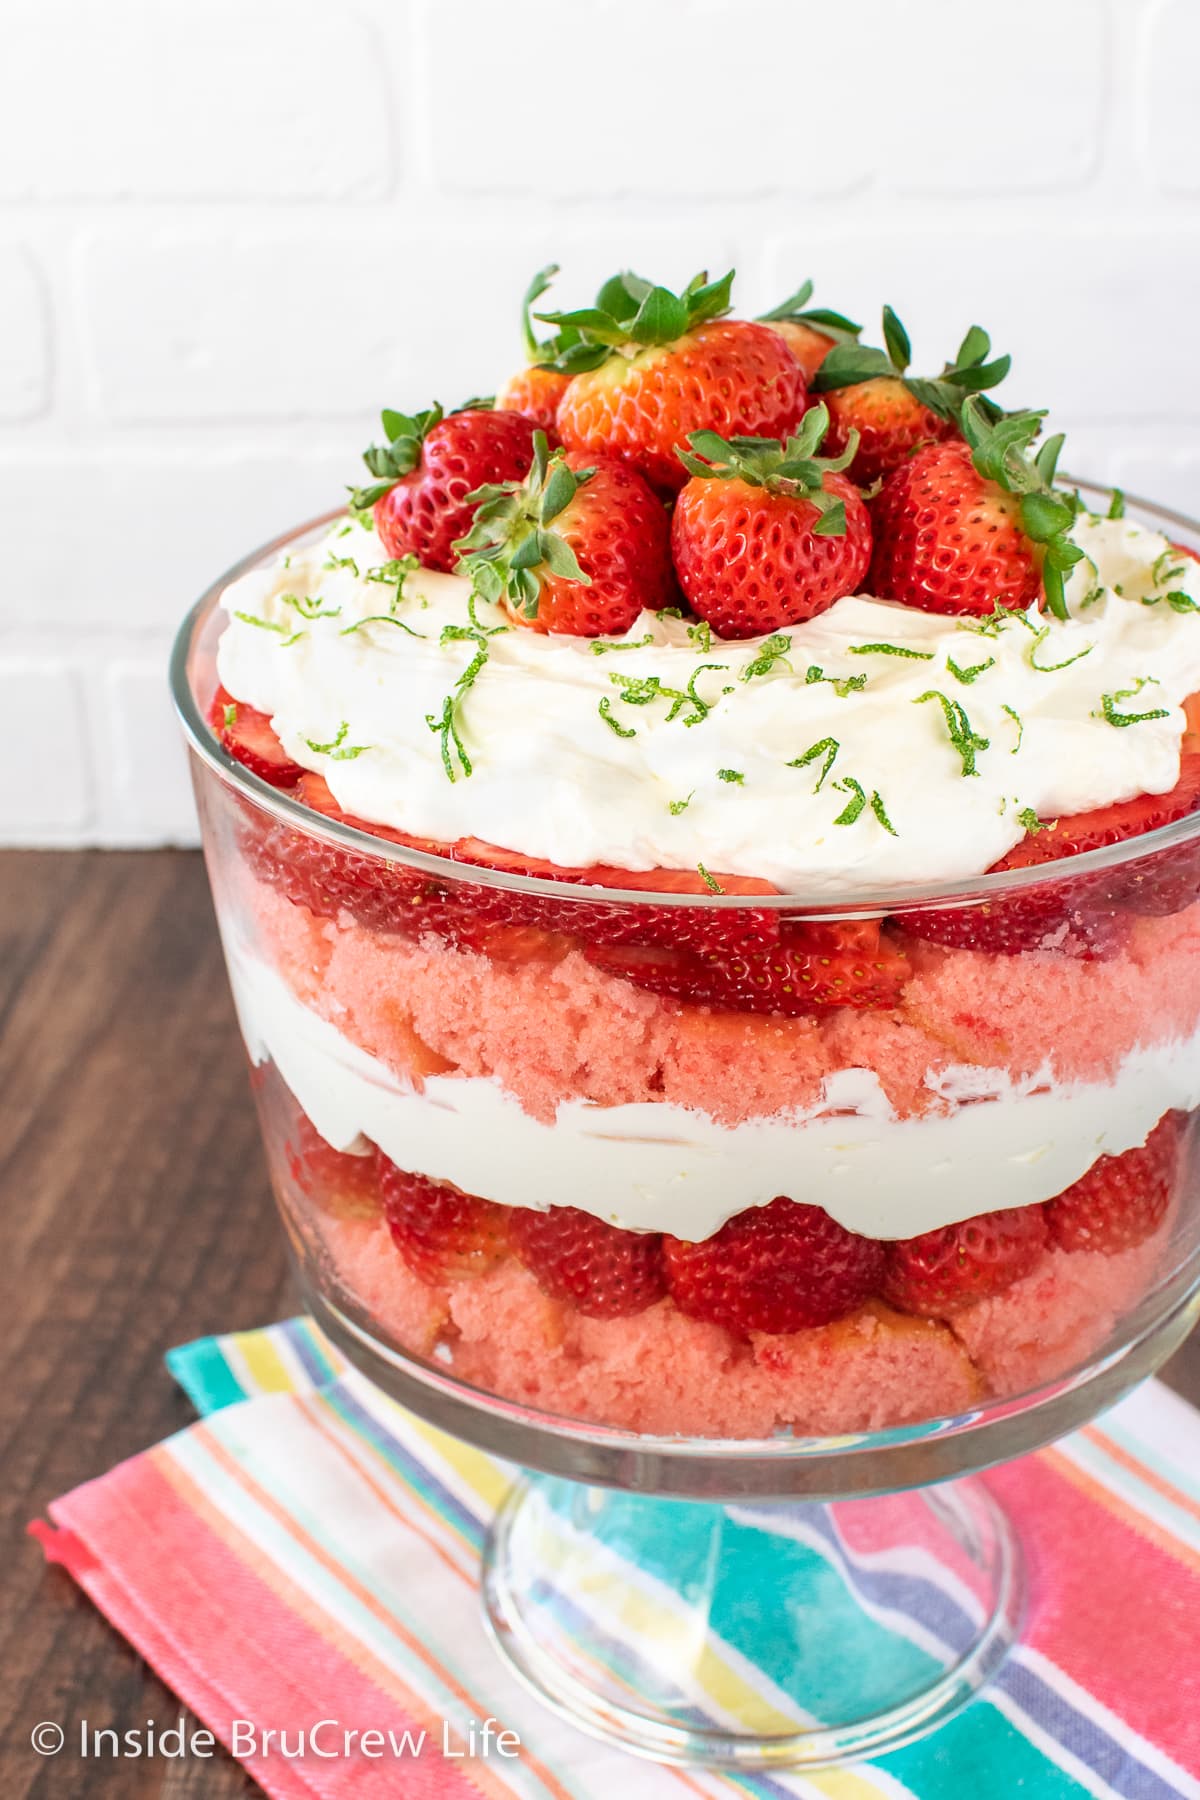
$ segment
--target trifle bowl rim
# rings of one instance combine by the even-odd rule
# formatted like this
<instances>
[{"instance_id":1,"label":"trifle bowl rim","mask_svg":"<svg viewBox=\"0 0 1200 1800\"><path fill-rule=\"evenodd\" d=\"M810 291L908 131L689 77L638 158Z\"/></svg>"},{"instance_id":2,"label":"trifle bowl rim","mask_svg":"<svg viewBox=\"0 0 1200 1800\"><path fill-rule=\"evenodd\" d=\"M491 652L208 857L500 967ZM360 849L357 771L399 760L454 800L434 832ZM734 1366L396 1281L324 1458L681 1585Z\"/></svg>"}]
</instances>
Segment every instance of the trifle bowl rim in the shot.
<instances>
[{"instance_id":1,"label":"trifle bowl rim","mask_svg":"<svg viewBox=\"0 0 1200 1800\"><path fill-rule=\"evenodd\" d=\"M398 844L318 812L257 776L222 746L198 702L189 677L192 647L220 604L222 594L240 576L266 564L276 553L313 536L348 515L346 508L336 508L282 532L239 559L207 588L184 616L175 637L170 656L170 693L190 748L229 786L240 788L259 809L322 840L362 854L441 878L585 906L602 894L606 903L631 908L703 910L713 914L746 910L800 913L813 920L870 918L954 906L990 905L1070 880L1085 879L1200 838L1200 812L1094 850L1026 867L957 879L880 888L838 900L797 891L729 894L589 884L550 877L523 875ZM1127 507L1200 536L1200 521L1122 490ZM1118 490L1081 478L1063 477L1063 485L1100 498Z\"/></svg>"},{"instance_id":2,"label":"trifle bowl rim","mask_svg":"<svg viewBox=\"0 0 1200 1800\"><path fill-rule=\"evenodd\" d=\"M1187 1332L1200 1304L1200 1248L1180 1261L1121 1320L1106 1344L1067 1372L1018 1394L980 1401L955 1414L837 1436L730 1438L659 1435L591 1422L497 1396L384 1339L356 1303L333 1298L292 1242L306 1303L326 1333L377 1386L459 1437L534 1469L636 1491L706 1498L867 1496L947 1480L1019 1456L1083 1424L1154 1369ZM261 780L224 751L191 684L193 653L231 581L346 516L339 507L284 532L244 556L209 586L182 621L171 654L171 690L191 750L208 774L284 825L360 856L413 868L448 882L574 902L636 908L702 908L713 915L747 909L796 914L812 919L850 919L987 904L1122 867L1200 838L1200 813L1100 849L1027 868L973 878L883 889L842 902L795 892L732 895L608 887L514 873L406 847L324 815ZM1129 510L1200 537L1200 521L1126 493ZM1113 489L1074 479L1070 484L1101 500Z\"/></svg>"}]
</instances>

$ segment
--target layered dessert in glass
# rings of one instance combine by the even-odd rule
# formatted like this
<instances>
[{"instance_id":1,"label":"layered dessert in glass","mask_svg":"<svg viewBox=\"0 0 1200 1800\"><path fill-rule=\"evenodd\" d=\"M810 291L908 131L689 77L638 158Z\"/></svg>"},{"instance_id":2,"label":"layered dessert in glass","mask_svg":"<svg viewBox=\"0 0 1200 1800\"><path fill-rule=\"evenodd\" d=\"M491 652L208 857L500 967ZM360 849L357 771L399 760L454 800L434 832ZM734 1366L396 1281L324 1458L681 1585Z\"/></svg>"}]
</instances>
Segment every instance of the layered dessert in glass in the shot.
<instances>
[{"instance_id":1,"label":"layered dessert in glass","mask_svg":"<svg viewBox=\"0 0 1200 1800\"><path fill-rule=\"evenodd\" d=\"M389 414L350 509L252 565L223 591L218 641L195 694L221 752L198 784L214 891L278 1196L309 1280L381 1342L484 1392L566 1419L697 1438L827 1437L936 1419L1042 1388L1110 1347L1188 1253L1190 1114L1200 1101L1200 851L1187 824L1200 800L1200 566L1188 547L1059 480L1040 414L1004 409L1006 365L975 326L938 376L912 377L905 330L887 309L878 350L843 317L789 302L759 322L730 317L729 283L697 280L679 296L624 274L583 310L530 326L530 365L488 406Z\"/></svg>"}]
</instances>

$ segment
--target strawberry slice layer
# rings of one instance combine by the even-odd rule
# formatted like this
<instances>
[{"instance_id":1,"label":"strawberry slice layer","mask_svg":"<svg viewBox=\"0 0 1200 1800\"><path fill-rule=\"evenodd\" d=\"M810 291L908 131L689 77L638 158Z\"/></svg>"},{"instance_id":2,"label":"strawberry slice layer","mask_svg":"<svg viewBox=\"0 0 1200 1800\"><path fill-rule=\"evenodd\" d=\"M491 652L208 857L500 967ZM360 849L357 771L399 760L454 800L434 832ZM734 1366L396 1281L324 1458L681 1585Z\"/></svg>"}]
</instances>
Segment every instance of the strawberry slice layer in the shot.
<instances>
[{"instance_id":1,"label":"strawberry slice layer","mask_svg":"<svg viewBox=\"0 0 1200 1800\"><path fill-rule=\"evenodd\" d=\"M712 946L699 952L650 946L589 945L584 953L592 964L650 991L684 1002L722 1010L802 1016L838 1006L885 1011L898 1005L912 968L906 958L875 921L829 925L784 921L777 944L766 949L733 945Z\"/></svg>"},{"instance_id":2,"label":"strawberry slice layer","mask_svg":"<svg viewBox=\"0 0 1200 1800\"><path fill-rule=\"evenodd\" d=\"M611 867L565 868L468 838L449 844L413 837L357 819L339 807L322 776L305 772L298 781L296 797L318 813L392 843L446 857L464 866L463 876L450 881L326 843L248 811L242 840L244 852L258 875L319 916L336 917L343 909L368 928L415 937L428 931L461 948L489 953L505 944L514 926L608 945L765 946L774 941L780 931L776 912L753 906L730 908L663 906L541 896L470 881L469 867L559 881L568 887L621 888L650 893L706 894L708 886L698 872L673 870L631 872ZM751 897L775 892L766 881L732 876L713 877L730 897Z\"/></svg>"},{"instance_id":3,"label":"strawberry slice layer","mask_svg":"<svg viewBox=\"0 0 1200 1800\"><path fill-rule=\"evenodd\" d=\"M1200 900L1200 841L1138 858L1111 871L1064 880L977 907L900 913L895 921L913 936L952 947L1012 954L1041 950L1085 958L1102 956L1121 946L1127 931L1119 914L1174 914ZM1042 824L995 865L996 871L1042 866L1125 841L1186 817L1200 808L1200 750L1185 748L1178 783L1164 795L1142 794L1130 800Z\"/></svg>"},{"instance_id":4,"label":"strawberry slice layer","mask_svg":"<svg viewBox=\"0 0 1200 1800\"><path fill-rule=\"evenodd\" d=\"M219 686L210 707L209 722L214 733L227 752L260 778L276 787L290 788L299 780L304 771L286 753L266 714L233 699L227 691Z\"/></svg>"}]
</instances>

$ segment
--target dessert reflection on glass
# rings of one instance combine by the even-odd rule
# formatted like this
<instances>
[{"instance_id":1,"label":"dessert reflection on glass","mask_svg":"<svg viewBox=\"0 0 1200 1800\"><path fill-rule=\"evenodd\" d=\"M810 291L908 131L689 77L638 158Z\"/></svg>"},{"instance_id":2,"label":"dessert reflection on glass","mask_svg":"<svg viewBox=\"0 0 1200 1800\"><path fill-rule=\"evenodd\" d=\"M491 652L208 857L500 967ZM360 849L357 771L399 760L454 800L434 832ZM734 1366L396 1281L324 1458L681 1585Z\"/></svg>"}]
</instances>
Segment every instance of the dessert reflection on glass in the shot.
<instances>
[{"instance_id":1,"label":"dessert reflection on glass","mask_svg":"<svg viewBox=\"0 0 1200 1800\"><path fill-rule=\"evenodd\" d=\"M729 317L729 282L695 282L681 297L622 275L582 314L558 314L493 408L389 414L349 514L296 538L226 587L215 666L197 699L228 757L299 805L282 808L232 769L199 782L214 889L277 1191L299 1253L326 1292L384 1342L492 1394L570 1419L699 1438L823 1437L932 1419L1041 1387L1094 1357L1178 1262L1190 1113L1200 1102L1200 849L1178 833L1139 855L1076 859L1188 818L1200 799L1200 562L1114 503L1099 517L1054 473L1058 442L993 398L1008 367L976 327L936 379L910 379L904 329L885 311L882 350L864 347L848 320L788 303L762 322ZM330 820L368 834L379 851L326 834Z\"/></svg>"}]
</instances>

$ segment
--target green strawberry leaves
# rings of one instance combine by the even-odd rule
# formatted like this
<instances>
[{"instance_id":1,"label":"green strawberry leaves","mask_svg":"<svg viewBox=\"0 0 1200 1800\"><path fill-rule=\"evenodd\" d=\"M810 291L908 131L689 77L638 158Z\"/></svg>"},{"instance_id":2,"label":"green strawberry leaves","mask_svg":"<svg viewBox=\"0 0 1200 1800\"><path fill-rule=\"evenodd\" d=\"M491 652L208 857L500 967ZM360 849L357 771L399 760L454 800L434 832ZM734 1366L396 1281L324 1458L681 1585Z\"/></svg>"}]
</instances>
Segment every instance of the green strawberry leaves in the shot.
<instances>
[{"instance_id":1,"label":"green strawberry leaves","mask_svg":"<svg viewBox=\"0 0 1200 1800\"><path fill-rule=\"evenodd\" d=\"M918 401L944 420L958 422L965 395L994 388L1009 372L1012 360L1007 354L991 359L991 342L987 332L975 324L969 328L952 363L947 362L938 378L913 377L907 373L911 360L911 345L907 331L891 307L884 306L882 321L885 349L853 343L833 345L809 385L812 392L831 391L882 377L898 378Z\"/></svg>"},{"instance_id":2,"label":"green strawberry leaves","mask_svg":"<svg viewBox=\"0 0 1200 1800\"><path fill-rule=\"evenodd\" d=\"M599 367L616 351L628 345L647 347L672 343L699 325L728 314L731 304L731 288L734 275L732 270L718 280L710 282L705 271L695 275L680 295L650 282L628 270L609 278L601 287L594 306L573 311L537 313L535 318L556 328L559 335L555 355L545 365L572 374Z\"/></svg>"},{"instance_id":3,"label":"green strawberry leaves","mask_svg":"<svg viewBox=\"0 0 1200 1800\"><path fill-rule=\"evenodd\" d=\"M435 402L430 408L410 416L390 409L382 411L381 421L386 442L382 445L372 445L363 453L363 461L377 482L366 487L350 489L350 505L356 511L367 511L420 462L423 442L429 431L445 417L442 406Z\"/></svg>"},{"instance_id":4,"label":"green strawberry leaves","mask_svg":"<svg viewBox=\"0 0 1200 1800\"><path fill-rule=\"evenodd\" d=\"M741 436L726 439L710 429L689 434L689 452L678 448L676 453L691 475L706 480L738 479L776 494L806 500L816 508L819 516L812 528L815 535L842 536L847 532L844 501L824 488L825 475L846 469L858 450L858 433L851 430L845 450L837 458L822 458L817 454L829 424L828 409L821 403L805 413L796 432L785 442L769 438Z\"/></svg>"},{"instance_id":5,"label":"green strawberry leaves","mask_svg":"<svg viewBox=\"0 0 1200 1800\"><path fill-rule=\"evenodd\" d=\"M1026 537L1041 550L1043 588L1048 608L1058 618L1067 619L1064 577L1085 553L1066 536L1077 511L1071 498L1052 487L1064 439L1061 433L1049 438L1033 455L1032 446L1039 433L1044 412L1029 411L1001 414L979 394L970 394L962 404L960 418L962 433L970 448L975 469L985 479L1020 497L1020 521Z\"/></svg>"},{"instance_id":6,"label":"green strawberry leaves","mask_svg":"<svg viewBox=\"0 0 1200 1800\"><path fill-rule=\"evenodd\" d=\"M563 580L590 585L590 577L583 571L567 539L549 527L565 511L594 471L569 469L560 449L551 456L545 432L534 433L534 460L525 481L485 485L467 497L478 504L470 531L454 545L461 558L457 570L470 578L477 593L491 602L509 601L529 618L537 618L543 571Z\"/></svg>"},{"instance_id":7,"label":"green strawberry leaves","mask_svg":"<svg viewBox=\"0 0 1200 1800\"><path fill-rule=\"evenodd\" d=\"M796 292L772 309L757 316L760 323L789 322L810 326L838 340L856 340L862 327L844 315L829 309L807 307L813 292L813 282L807 279Z\"/></svg>"}]
</instances>

